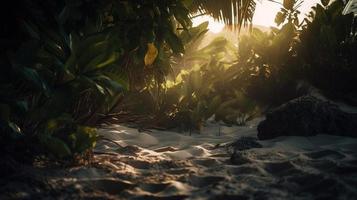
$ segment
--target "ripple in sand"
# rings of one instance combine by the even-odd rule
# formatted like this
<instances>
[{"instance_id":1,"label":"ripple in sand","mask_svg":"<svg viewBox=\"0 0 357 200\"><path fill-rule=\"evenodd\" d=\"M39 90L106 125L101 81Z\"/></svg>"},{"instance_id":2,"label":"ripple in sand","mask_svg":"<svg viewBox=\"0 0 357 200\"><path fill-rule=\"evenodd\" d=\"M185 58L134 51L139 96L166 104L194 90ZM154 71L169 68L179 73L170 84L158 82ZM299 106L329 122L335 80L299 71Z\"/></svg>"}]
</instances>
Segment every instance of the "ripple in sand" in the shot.
<instances>
[{"instance_id":1,"label":"ripple in sand","mask_svg":"<svg viewBox=\"0 0 357 200\"><path fill-rule=\"evenodd\" d=\"M161 153L162 152L168 152L166 151L171 152L178 151L178 148L177 148L170 146L166 146L168 147L164 147L156 149L153 151Z\"/></svg>"},{"instance_id":2,"label":"ripple in sand","mask_svg":"<svg viewBox=\"0 0 357 200\"><path fill-rule=\"evenodd\" d=\"M190 176L188 181L192 186L201 188L202 187L208 186L214 184L216 184L220 182L225 180L225 177L217 176Z\"/></svg>"},{"instance_id":3,"label":"ripple in sand","mask_svg":"<svg viewBox=\"0 0 357 200\"><path fill-rule=\"evenodd\" d=\"M195 171L192 170L187 168L183 168L181 169L173 169L165 170L165 174L166 173L173 175L178 175L187 174L191 174L195 172Z\"/></svg>"},{"instance_id":4,"label":"ripple in sand","mask_svg":"<svg viewBox=\"0 0 357 200\"><path fill-rule=\"evenodd\" d=\"M161 196L149 195L145 195L143 196L136 197L134 198L130 198L133 200L183 200L187 198L189 196L185 195L181 195L165 196Z\"/></svg>"},{"instance_id":5,"label":"ripple in sand","mask_svg":"<svg viewBox=\"0 0 357 200\"><path fill-rule=\"evenodd\" d=\"M282 162L277 162L265 163L264 165L264 169L271 174L275 175L276 176L292 175L293 174L301 173L301 170L296 167L291 161L286 161Z\"/></svg>"},{"instance_id":6,"label":"ripple in sand","mask_svg":"<svg viewBox=\"0 0 357 200\"><path fill-rule=\"evenodd\" d=\"M90 187L90 188L94 188L113 195L119 194L125 190L130 189L135 187L135 185L127 181L124 181L116 179L100 179L92 180L94 179L91 180L78 182L78 184Z\"/></svg>"},{"instance_id":7,"label":"ripple in sand","mask_svg":"<svg viewBox=\"0 0 357 200\"><path fill-rule=\"evenodd\" d=\"M142 183L144 184L139 184L139 186L142 190L152 193L158 193L162 191L167 187L168 187L169 183L157 183L159 184L151 183Z\"/></svg>"},{"instance_id":8,"label":"ripple in sand","mask_svg":"<svg viewBox=\"0 0 357 200\"><path fill-rule=\"evenodd\" d=\"M117 150L117 153L124 155L136 156L142 149L136 146L129 145L127 146L126 146L122 148Z\"/></svg>"},{"instance_id":9,"label":"ripple in sand","mask_svg":"<svg viewBox=\"0 0 357 200\"><path fill-rule=\"evenodd\" d=\"M263 175L262 171L258 166L254 165L244 165L240 166L234 166L228 167L227 165L228 170L227 170L229 174L231 174L235 176L237 175L241 175L258 174Z\"/></svg>"},{"instance_id":10,"label":"ripple in sand","mask_svg":"<svg viewBox=\"0 0 357 200\"><path fill-rule=\"evenodd\" d=\"M334 159L342 159L346 157L345 155L337 151L332 150L328 149L325 150L317 151L305 153L305 155L313 159L329 158Z\"/></svg>"},{"instance_id":11,"label":"ripple in sand","mask_svg":"<svg viewBox=\"0 0 357 200\"><path fill-rule=\"evenodd\" d=\"M122 161L123 162L137 169L151 169L149 168L153 165L150 162L141 160L137 160L132 158L123 158Z\"/></svg>"},{"instance_id":12,"label":"ripple in sand","mask_svg":"<svg viewBox=\"0 0 357 200\"><path fill-rule=\"evenodd\" d=\"M205 167L213 167L218 166L223 164L215 159L209 158L202 158L200 159L196 159L191 162L194 164L199 165Z\"/></svg>"}]
</instances>

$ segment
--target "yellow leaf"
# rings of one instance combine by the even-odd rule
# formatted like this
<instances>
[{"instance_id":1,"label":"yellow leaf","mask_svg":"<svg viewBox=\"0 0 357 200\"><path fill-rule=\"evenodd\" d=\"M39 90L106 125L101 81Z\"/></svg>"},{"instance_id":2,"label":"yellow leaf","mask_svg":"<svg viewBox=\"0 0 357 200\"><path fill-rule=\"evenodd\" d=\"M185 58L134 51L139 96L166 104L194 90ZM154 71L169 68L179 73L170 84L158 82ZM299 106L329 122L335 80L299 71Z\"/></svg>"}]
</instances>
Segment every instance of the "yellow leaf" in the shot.
<instances>
[{"instance_id":1,"label":"yellow leaf","mask_svg":"<svg viewBox=\"0 0 357 200\"><path fill-rule=\"evenodd\" d=\"M144 60L145 66L152 65L156 58L158 54L158 50L157 49L153 43L149 43L147 44L148 48L148 49L145 55Z\"/></svg>"}]
</instances>

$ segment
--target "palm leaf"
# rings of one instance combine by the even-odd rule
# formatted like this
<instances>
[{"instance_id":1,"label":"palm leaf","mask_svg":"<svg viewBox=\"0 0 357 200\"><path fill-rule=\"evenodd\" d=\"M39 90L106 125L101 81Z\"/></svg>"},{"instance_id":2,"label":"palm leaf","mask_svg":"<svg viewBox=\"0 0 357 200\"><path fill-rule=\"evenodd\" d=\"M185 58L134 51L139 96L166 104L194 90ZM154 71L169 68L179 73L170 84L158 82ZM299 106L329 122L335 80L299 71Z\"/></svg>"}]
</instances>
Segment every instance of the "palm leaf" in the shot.
<instances>
[{"instance_id":1,"label":"palm leaf","mask_svg":"<svg viewBox=\"0 0 357 200\"><path fill-rule=\"evenodd\" d=\"M231 27L239 29L243 26L241 25L246 26L252 22L253 17L256 5L256 2L253 0L194 0L190 6L190 10L194 13L207 14Z\"/></svg>"}]
</instances>

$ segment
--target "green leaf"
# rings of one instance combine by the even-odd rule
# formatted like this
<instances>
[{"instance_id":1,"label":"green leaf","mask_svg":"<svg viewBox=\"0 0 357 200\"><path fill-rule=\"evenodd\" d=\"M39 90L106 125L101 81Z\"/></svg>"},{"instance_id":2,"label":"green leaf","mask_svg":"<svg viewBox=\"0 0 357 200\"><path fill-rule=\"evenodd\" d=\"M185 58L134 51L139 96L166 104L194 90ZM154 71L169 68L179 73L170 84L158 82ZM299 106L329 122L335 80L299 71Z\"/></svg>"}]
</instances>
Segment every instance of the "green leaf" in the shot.
<instances>
[{"instance_id":1,"label":"green leaf","mask_svg":"<svg viewBox=\"0 0 357 200\"><path fill-rule=\"evenodd\" d=\"M91 71L100 69L112 64L117 61L118 57L119 57L117 53L116 52L112 52L109 54L106 52L104 52L96 57L90 61L86 67L85 73L90 72L92 72Z\"/></svg>"},{"instance_id":2,"label":"green leaf","mask_svg":"<svg viewBox=\"0 0 357 200\"><path fill-rule=\"evenodd\" d=\"M104 74L110 78L110 79L114 81L120 85L121 85L124 90L128 90L129 88L129 83L128 76L124 73L118 73L120 74L109 72L105 72Z\"/></svg>"},{"instance_id":3,"label":"green leaf","mask_svg":"<svg viewBox=\"0 0 357 200\"><path fill-rule=\"evenodd\" d=\"M183 6L182 2L180 2L175 6L170 8L170 9L174 15L176 20L182 25L183 29L187 29L186 30L192 25L192 23L189 17L189 10Z\"/></svg>"},{"instance_id":4,"label":"green leaf","mask_svg":"<svg viewBox=\"0 0 357 200\"><path fill-rule=\"evenodd\" d=\"M88 149L96 147L95 146L97 137L97 133L95 128L86 127L80 126L78 126L75 135L76 140L75 145L75 151L79 153L81 153Z\"/></svg>"},{"instance_id":5,"label":"green leaf","mask_svg":"<svg viewBox=\"0 0 357 200\"><path fill-rule=\"evenodd\" d=\"M190 42L196 40L202 36L206 33L208 32L208 26L209 24L207 20L206 22L204 22L195 27L193 27L187 30L182 31L182 32L179 36L179 37L185 45Z\"/></svg>"},{"instance_id":6,"label":"green leaf","mask_svg":"<svg viewBox=\"0 0 357 200\"><path fill-rule=\"evenodd\" d=\"M63 88L58 88L51 93L51 94L44 104L40 105L39 106L34 108L29 114L29 118L34 121L46 121L49 119L57 118L58 117L64 113L74 104L74 96L69 87L61 87Z\"/></svg>"},{"instance_id":7,"label":"green leaf","mask_svg":"<svg viewBox=\"0 0 357 200\"><path fill-rule=\"evenodd\" d=\"M86 50L81 52L77 52L78 56L78 60L77 62L80 68L83 69L89 65L91 61L97 57L97 56L102 54L108 51L108 42L104 41L99 41L101 42L94 43L89 46L88 46Z\"/></svg>"},{"instance_id":8,"label":"green leaf","mask_svg":"<svg viewBox=\"0 0 357 200\"><path fill-rule=\"evenodd\" d=\"M83 40L82 40L78 43L78 47L75 47L77 53L79 53L87 51L93 44L97 44L107 40L108 38L109 37L105 34L101 33L96 33L98 34L94 34L89 37L88 37Z\"/></svg>"},{"instance_id":9,"label":"green leaf","mask_svg":"<svg viewBox=\"0 0 357 200\"><path fill-rule=\"evenodd\" d=\"M105 90L102 86L95 82L96 81L90 78L91 77L84 76L80 76L79 79L82 83L83 84L82 87L86 88L84 89L91 88L95 89L102 95L106 95Z\"/></svg>"},{"instance_id":10,"label":"green leaf","mask_svg":"<svg viewBox=\"0 0 357 200\"><path fill-rule=\"evenodd\" d=\"M19 139L19 138L24 136L24 135L21 130L19 126L16 124L12 122L8 122L8 125L11 131L10 132L10 137L13 139Z\"/></svg>"},{"instance_id":11,"label":"green leaf","mask_svg":"<svg viewBox=\"0 0 357 200\"><path fill-rule=\"evenodd\" d=\"M192 4L193 2L193 0L182 0L183 3L185 7L189 8Z\"/></svg>"},{"instance_id":12,"label":"green leaf","mask_svg":"<svg viewBox=\"0 0 357 200\"><path fill-rule=\"evenodd\" d=\"M43 144L44 145L46 149L48 149L50 153L57 157L62 158L64 158L72 155L72 153L70 149L67 144L63 141L57 138L53 137L47 137Z\"/></svg>"},{"instance_id":13,"label":"green leaf","mask_svg":"<svg viewBox=\"0 0 357 200\"><path fill-rule=\"evenodd\" d=\"M45 92L46 93L50 92L49 91L48 87L46 83L40 76L37 71L31 68L26 67L22 67L17 70L23 77L26 80L30 83L36 88L40 90Z\"/></svg>"},{"instance_id":14,"label":"green leaf","mask_svg":"<svg viewBox=\"0 0 357 200\"><path fill-rule=\"evenodd\" d=\"M119 93L123 92L125 89L120 83L113 80L106 76L102 75L101 76L95 77L95 81L96 80L103 84L107 89L112 90L116 93L114 94L112 94L110 95L114 95L118 93Z\"/></svg>"},{"instance_id":15,"label":"green leaf","mask_svg":"<svg viewBox=\"0 0 357 200\"><path fill-rule=\"evenodd\" d=\"M45 48L51 55L56 57L58 59L62 61L60 62L65 62L66 56L66 52L65 54L64 48L54 41L48 38L43 38L43 40L45 44Z\"/></svg>"},{"instance_id":16,"label":"green leaf","mask_svg":"<svg viewBox=\"0 0 357 200\"><path fill-rule=\"evenodd\" d=\"M170 31L167 32L167 36L166 40L169 45L172 49L175 54L180 53L184 53L184 47L181 40L180 40L176 34Z\"/></svg>"}]
</instances>

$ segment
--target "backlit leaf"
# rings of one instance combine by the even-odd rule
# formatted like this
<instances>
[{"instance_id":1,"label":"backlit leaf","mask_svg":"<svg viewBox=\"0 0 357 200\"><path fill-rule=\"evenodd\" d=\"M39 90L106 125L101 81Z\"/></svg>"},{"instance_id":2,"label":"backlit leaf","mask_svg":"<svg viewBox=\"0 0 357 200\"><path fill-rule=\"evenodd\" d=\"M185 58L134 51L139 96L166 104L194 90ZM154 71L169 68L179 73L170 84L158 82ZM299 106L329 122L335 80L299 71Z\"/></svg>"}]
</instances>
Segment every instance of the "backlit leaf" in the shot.
<instances>
[{"instance_id":1,"label":"backlit leaf","mask_svg":"<svg viewBox=\"0 0 357 200\"><path fill-rule=\"evenodd\" d=\"M151 65L153 64L158 54L158 50L157 49L153 43L148 43L147 46L147 51L144 58L144 62L146 66Z\"/></svg>"}]
</instances>

